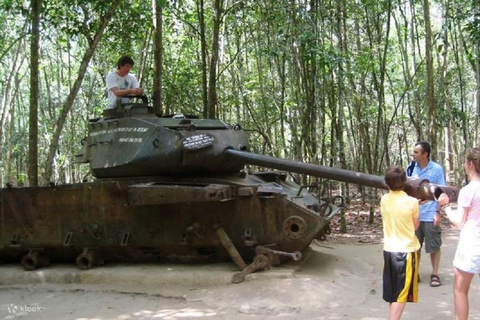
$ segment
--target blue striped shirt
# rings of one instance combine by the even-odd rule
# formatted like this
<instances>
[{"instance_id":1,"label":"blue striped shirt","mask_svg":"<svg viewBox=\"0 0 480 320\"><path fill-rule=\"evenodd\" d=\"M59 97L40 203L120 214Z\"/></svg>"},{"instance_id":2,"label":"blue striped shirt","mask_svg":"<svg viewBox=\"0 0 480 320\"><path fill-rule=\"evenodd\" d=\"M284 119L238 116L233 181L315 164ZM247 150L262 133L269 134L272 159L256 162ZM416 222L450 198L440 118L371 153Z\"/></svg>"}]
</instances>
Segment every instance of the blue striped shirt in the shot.
<instances>
[{"instance_id":1,"label":"blue striped shirt","mask_svg":"<svg viewBox=\"0 0 480 320\"><path fill-rule=\"evenodd\" d=\"M447 185L446 184L445 175L442 166L432 160L430 160L428 164L425 168L421 169L418 163L416 163L412 173L412 177L414 177L427 180L431 183L443 186ZM438 203L435 201L429 201L424 204L420 205L420 216L419 214L420 221L427 222L433 222L435 213L438 211Z\"/></svg>"}]
</instances>

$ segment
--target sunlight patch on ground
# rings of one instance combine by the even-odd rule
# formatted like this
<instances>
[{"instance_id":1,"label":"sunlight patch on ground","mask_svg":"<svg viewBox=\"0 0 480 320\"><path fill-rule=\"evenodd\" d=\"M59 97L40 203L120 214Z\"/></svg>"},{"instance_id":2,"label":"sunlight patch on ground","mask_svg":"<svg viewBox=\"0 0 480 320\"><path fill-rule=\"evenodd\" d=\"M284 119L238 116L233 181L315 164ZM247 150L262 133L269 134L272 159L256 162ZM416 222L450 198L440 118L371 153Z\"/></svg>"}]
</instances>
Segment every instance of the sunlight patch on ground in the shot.
<instances>
[{"instance_id":1,"label":"sunlight patch on ground","mask_svg":"<svg viewBox=\"0 0 480 320\"><path fill-rule=\"evenodd\" d=\"M123 314L116 317L116 319L122 319L126 320L129 319L165 319L169 320L180 319L186 319L217 316L217 314L215 311L208 309L203 310L190 308L185 308L183 309L164 309L155 311L149 310L143 310L136 312L132 314ZM74 320L102 320L99 318L77 318Z\"/></svg>"},{"instance_id":2,"label":"sunlight patch on ground","mask_svg":"<svg viewBox=\"0 0 480 320\"><path fill-rule=\"evenodd\" d=\"M164 309L156 311L143 310L132 314L137 318L139 317L147 319L151 318L154 319L178 319L185 318L206 317L218 315L212 310L202 310L190 308L186 308L184 309Z\"/></svg>"}]
</instances>

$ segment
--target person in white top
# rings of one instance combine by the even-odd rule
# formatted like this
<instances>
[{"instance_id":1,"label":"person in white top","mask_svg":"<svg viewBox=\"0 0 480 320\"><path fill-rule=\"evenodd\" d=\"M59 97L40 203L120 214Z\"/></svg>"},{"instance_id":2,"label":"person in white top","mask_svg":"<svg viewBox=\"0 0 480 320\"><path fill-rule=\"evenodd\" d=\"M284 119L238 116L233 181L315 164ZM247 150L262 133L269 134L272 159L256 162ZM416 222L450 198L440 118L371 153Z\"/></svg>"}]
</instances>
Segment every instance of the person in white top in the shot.
<instances>
[{"instance_id":1,"label":"person in white top","mask_svg":"<svg viewBox=\"0 0 480 320\"><path fill-rule=\"evenodd\" d=\"M106 82L108 93L108 104L107 109L111 109L117 107L117 98L129 95L142 96L144 93L144 89L140 88L137 78L132 74L130 72L134 64L133 59L129 56L126 55L119 58L116 70L108 74L106 78ZM128 102L128 99L122 99L122 102Z\"/></svg>"},{"instance_id":2,"label":"person in white top","mask_svg":"<svg viewBox=\"0 0 480 320\"><path fill-rule=\"evenodd\" d=\"M456 318L458 320L467 320L469 313L468 293L472 280L475 275L480 273L480 148L472 148L467 150L465 164L464 163L465 171L469 179L469 183L460 190L456 209L449 206L443 208L451 221L461 229L459 241L453 262L455 275L454 288L454 299Z\"/></svg>"}]
</instances>

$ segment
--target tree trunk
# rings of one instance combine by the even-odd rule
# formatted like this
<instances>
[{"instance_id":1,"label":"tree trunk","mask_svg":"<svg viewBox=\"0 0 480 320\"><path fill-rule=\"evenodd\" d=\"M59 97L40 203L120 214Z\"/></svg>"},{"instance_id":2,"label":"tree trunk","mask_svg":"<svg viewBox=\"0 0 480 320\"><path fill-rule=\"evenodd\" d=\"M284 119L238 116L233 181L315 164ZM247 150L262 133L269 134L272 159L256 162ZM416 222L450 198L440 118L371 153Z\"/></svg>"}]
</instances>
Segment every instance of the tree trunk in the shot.
<instances>
[{"instance_id":1,"label":"tree trunk","mask_svg":"<svg viewBox=\"0 0 480 320\"><path fill-rule=\"evenodd\" d=\"M427 83L426 94L427 116L428 139L432 147L432 154L436 153L437 145L437 139L435 123L436 107L436 101L434 93L434 72L433 68L432 45L432 36L430 16L429 9L429 0L424 0L423 4L424 10L425 32L425 45L426 63Z\"/></svg>"},{"instance_id":2,"label":"tree trunk","mask_svg":"<svg viewBox=\"0 0 480 320\"><path fill-rule=\"evenodd\" d=\"M444 11L443 18L445 27L443 33L443 45L441 67L441 82L440 92L444 93L445 110L447 115L444 130L444 152L446 179L447 184L451 184L451 173L454 167L454 157L451 157L451 142L453 138L452 131L452 105L450 95L450 86L448 82L448 61L447 56L450 45L449 42L449 31L448 33L450 23L449 16L450 1L447 0L444 7Z\"/></svg>"},{"instance_id":3,"label":"tree trunk","mask_svg":"<svg viewBox=\"0 0 480 320\"><path fill-rule=\"evenodd\" d=\"M202 76L202 90L203 112L203 117L208 119L208 93L207 70L207 54L206 50L207 46L206 41L205 31L204 0L197 1L197 12L199 21L200 31L201 44Z\"/></svg>"},{"instance_id":4,"label":"tree trunk","mask_svg":"<svg viewBox=\"0 0 480 320\"><path fill-rule=\"evenodd\" d=\"M459 88L460 104L459 108L461 113L465 114L466 105L465 84L464 75L463 71L465 67L466 63L462 54L461 56L462 48L461 44L462 32L461 27L458 23L454 23L452 30L452 50L454 54L455 66L455 72L458 78ZM470 145L470 141L468 133L468 121L467 117L463 117L459 123L462 134L452 134L452 151L454 155L458 154L459 145L463 148ZM454 166L455 181L457 182L461 181L463 173L455 169L459 166ZM451 125L455 128L455 125Z\"/></svg>"},{"instance_id":5,"label":"tree trunk","mask_svg":"<svg viewBox=\"0 0 480 320\"><path fill-rule=\"evenodd\" d=\"M416 76L413 76L412 86L413 94L411 103L408 103L410 122L412 123L416 130L417 135L416 140L425 140L424 135L424 125L422 125L423 118L421 110L420 92L419 90L418 79ZM419 36L414 32L417 28L415 22L418 18L415 9L415 0L410 0L409 2L410 10L409 15L411 16L410 21L410 37L409 37L411 49L411 58L412 60L410 74L415 75L417 69L421 64L421 54L417 54L417 50L420 51Z\"/></svg>"},{"instance_id":6,"label":"tree trunk","mask_svg":"<svg viewBox=\"0 0 480 320\"><path fill-rule=\"evenodd\" d=\"M19 75L19 72L26 58L22 53L23 47L22 43L18 43L13 59L10 63L8 72L8 76L4 83L5 87L2 93L2 99L0 107L1 112L0 115L0 151L4 152L0 156L0 163L5 163L7 167L11 167L9 161L12 151L10 147L11 143L10 139L12 131L11 127L14 123L15 118L14 115L14 99L17 95L19 90L20 81L26 74ZM7 168L5 180L7 182L11 182L9 171ZM0 173L0 185L4 185L3 177ZM2 158L5 154L4 162L2 162ZM6 149L1 147L7 145Z\"/></svg>"},{"instance_id":7,"label":"tree trunk","mask_svg":"<svg viewBox=\"0 0 480 320\"><path fill-rule=\"evenodd\" d=\"M77 95L85 75L88 65L95 50L103 35L104 31L112 17L121 0L115 0L106 15L102 19L99 29L94 36L93 40L88 42L90 45L83 57L81 65L78 72L78 76L65 102L56 122L55 131L50 144L47 156L44 177L44 181L46 182L50 180L52 174L53 162L58 146L61 134L68 114L72 106Z\"/></svg>"},{"instance_id":8,"label":"tree trunk","mask_svg":"<svg viewBox=\"0 0 480 320\"><path fill-rule=\"evenodd\" d=\"M219 57L219 48L220 28L221 20L223 9L223 0L214 0L214 24L213 28L212 51L209 72L208 95L208 107L207 118L211 118L213 119L217 117L217 93L216 89L217 75L217 69Z\"/></svg>"},{"instance_id":9,"label":"tree trunk","mask_svg":"<svg viewBox=\"0 0 480 320\"><path fill-rule=\"evenodd\" d=\"M32 0L31 3L32 25L32 32L30 48L31 61L30 92L30 102L29 125L29 145L28 176L29 186L34 187L38 186L38 107L39 85L39 41L41 4L41 0Z\"/></svg>"},{"instance_id":10,"label":"tree trunk","mask_svg":"<svg viewBox=\"0 0 480 320\"><path fill-rule=\"evenodd\" d=\"M12 157L14 145L13 147L12 142L12 133L14 132L15 122L15 99L9 99L10 103L9 102L8 108L10 116L10 120L8 126L8 130L5 135L6 144L5 157L5 182L9 183L13 182L12 171ZM19 94L20 85L22 78L26 75L19 76L16 69L15 76L15 90L11 94L11 96L15 97ZM2 185L4 185L4 181L2 181ZM20 68L20 66L23 62L17 67ZM16 179L16 180L18 184L18 179Z\"/></svg>"},{"instance_id":11,"label":"tree trunk","mask_svg":"<svg viewBox=\"0 0 480 320\"><path fill-rule=\"evenodd\" d=\"M154 27L155 25L154 48L154 71L154 81L153 104L154 110L156 115L161 116L163 112L162 107L162 79L163 69L162 71L163 59L162 41L163 31L162 20L163 14L163 7L160 0L156 0L154 10L155 14Z\"/></svg>"}]
</instances>

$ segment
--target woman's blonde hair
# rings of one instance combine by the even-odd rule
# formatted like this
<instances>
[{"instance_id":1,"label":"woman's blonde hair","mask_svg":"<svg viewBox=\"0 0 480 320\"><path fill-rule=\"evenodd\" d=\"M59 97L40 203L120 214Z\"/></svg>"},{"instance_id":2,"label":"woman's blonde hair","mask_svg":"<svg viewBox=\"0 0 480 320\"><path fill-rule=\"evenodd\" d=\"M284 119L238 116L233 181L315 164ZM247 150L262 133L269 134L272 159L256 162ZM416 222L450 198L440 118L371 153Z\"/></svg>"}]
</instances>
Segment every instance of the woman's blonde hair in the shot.
<instances>
[{"instance_id":1,"label":"woman's blonde hair","mask_svg":"<svg viewBox=\"0 0 480 320\"><path fill-rule=\"evenodd\" d=\"M467 150L466 155L466 159L467 161L471 161L474 165L476 172L480 173L480 148L476 147L475 148L471 148Z\"/></svg>"}]
</instances>

